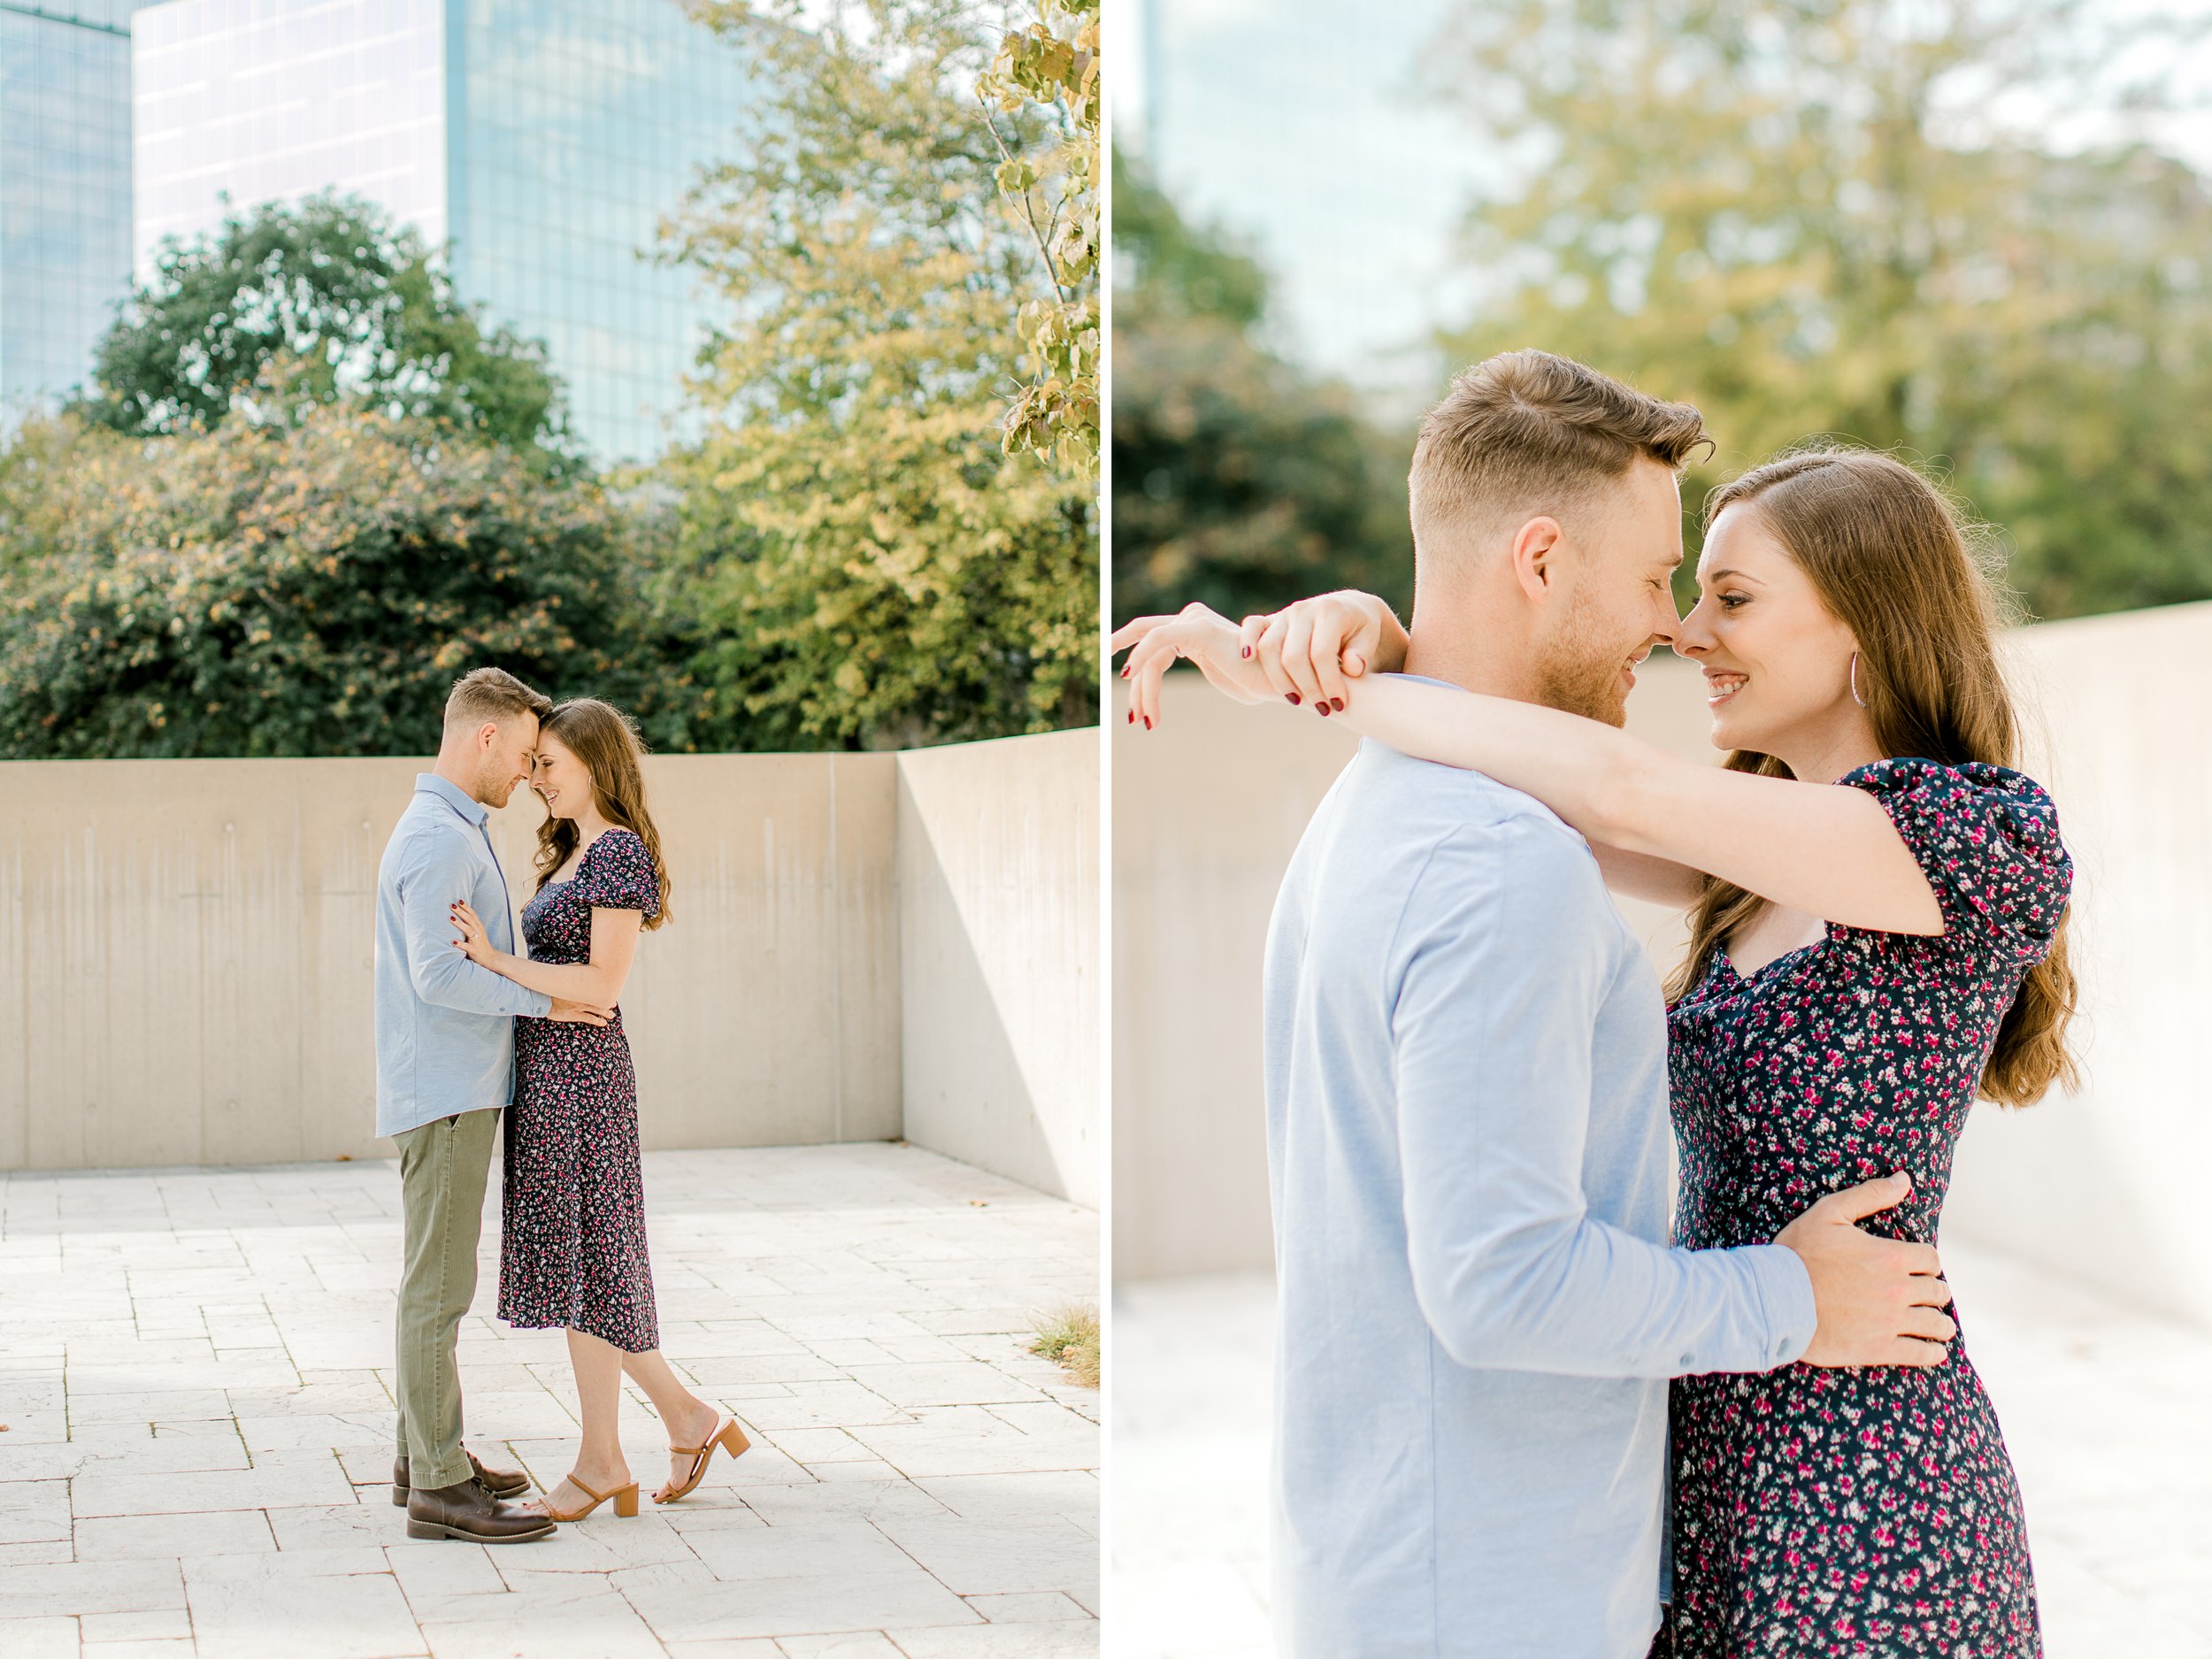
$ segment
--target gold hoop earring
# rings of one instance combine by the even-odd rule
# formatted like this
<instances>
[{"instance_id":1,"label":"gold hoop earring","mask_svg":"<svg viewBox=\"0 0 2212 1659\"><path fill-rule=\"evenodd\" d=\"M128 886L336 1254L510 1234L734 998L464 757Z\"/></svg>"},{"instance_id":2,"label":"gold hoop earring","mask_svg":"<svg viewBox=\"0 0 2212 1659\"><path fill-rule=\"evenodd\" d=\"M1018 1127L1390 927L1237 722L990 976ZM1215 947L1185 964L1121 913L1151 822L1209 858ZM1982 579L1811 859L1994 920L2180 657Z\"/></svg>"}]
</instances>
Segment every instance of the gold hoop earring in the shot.
<instances>
[{"instance_id":1,"label":"gold hoop earring","mask_svg":"<svg viewBox=\"0 0 2212 1659\"><path fill-rule=\"evenodd\" d=\"M1858 706L1863 708L1867 706L1864 698L1860 693L1856 684L1856 669L1859 658L1859 653L1855 651L1852 657L1849 672L1849 680L1851 694Z\"/></svg>"}]
</instances>

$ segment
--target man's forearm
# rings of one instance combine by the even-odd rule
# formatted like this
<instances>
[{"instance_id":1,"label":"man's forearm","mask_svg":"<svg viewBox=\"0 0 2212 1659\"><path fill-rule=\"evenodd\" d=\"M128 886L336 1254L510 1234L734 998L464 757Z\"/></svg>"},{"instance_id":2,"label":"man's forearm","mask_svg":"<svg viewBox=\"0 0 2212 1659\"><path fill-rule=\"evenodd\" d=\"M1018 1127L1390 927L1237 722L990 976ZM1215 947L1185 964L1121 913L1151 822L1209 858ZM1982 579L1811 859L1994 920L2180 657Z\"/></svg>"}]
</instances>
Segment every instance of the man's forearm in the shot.
<instances>
[{"instance_id":1,"label":"man's forearm","mask_svg":"<svg viewBox=\"0 0 2212 1659\"><path fill-rule=\"evenodd\" d=\"M1428 1320L1448 1354L1468 1367L1577 1375L1664 1378L1700 1372L1763 1371L1801 1356L1816 1328L1811 1291L1801 1263L1786 1249L1696 1252L1671 1250L1586 1217L1415 1247L1415 1283Z\"/></svg>"},{"instance_id":2,"label":"man's forearm","mask_svg":"<svg viewBox=\"0 0 2212 1659\"><path fill-rule=\"evenodd\" d=\"M411 978L416 992L425 1002L461 1011L493 1016L541 1017L549 1011L550 996L480 966L455 949L427 952Z\"/></svg>"}]
</instances>

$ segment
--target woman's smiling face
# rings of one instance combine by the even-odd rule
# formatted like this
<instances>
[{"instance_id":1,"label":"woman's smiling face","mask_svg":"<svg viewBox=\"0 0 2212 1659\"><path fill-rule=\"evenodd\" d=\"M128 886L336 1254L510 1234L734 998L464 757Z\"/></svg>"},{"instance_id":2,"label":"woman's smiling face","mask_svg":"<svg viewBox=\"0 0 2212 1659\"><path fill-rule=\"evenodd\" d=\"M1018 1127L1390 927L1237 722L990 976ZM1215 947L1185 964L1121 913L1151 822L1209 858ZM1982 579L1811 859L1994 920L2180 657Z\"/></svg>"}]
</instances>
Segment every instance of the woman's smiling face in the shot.
<instances>
[{"instance_id":1,"label":"woman's smiling face","mask_svg":"<svg viewBox=\"0 0 2212 1659\"><path fill-rule=\"evenodd\" d=\"M572 819L580 817L594 800L591 775L580 759L558 738L541 733L531 763L530 783L546 804L550 816Z\"/></svg>"},{"instance_id":2,"label":"woman's smiling face","mask_svg":"<svg viewBox=\"0 0 2212 1659\"><path fill-rule=\"evenodd\" d=\"M1858 647L1849 629L1825 607L1812 582L1751 504L1724 508L1709 532L1698 565L1700 599L1682 625L1675 649L1700 664L1704 672L1715 747L1776 755L1803 747L1806 739L1859 713L1850 690L1852 658Z\"/></svg>"}]
</instances>

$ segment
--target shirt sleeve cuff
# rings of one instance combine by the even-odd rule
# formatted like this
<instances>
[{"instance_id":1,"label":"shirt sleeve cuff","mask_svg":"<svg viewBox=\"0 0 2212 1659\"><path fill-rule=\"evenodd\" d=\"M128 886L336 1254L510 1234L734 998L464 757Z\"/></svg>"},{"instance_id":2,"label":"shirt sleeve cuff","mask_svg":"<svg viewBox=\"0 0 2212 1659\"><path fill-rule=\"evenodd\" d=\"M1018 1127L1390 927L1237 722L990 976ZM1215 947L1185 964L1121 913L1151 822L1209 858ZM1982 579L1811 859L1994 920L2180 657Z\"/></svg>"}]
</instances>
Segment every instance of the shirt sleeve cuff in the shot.
<instances>
[{"instance_id":1,"label":"shirt sleeve cuff","mask_svg":"<svg viewBox=\"0 0 2212 1659\"><path fill-rule=\"evenodd\" d=\"M1816 1328L1817 1314L1809 1272L1801 1258L1786 1246L1769 1245L1746 1248L1741 1253L1749 1262L1757 1285L1766 1326L1764 1354L1772 1368L1794 1363L1808 1350Z\"/></svg>"},{"instance_id":2,"label":"shirt sleeve cuff","mask_svg":"<svg viewBox=\"0 0 2212 1659\"><path fill-rule=\"evenodd\" d=\"M543 1018L550 1014L554 1000L545 993L526 989L526 995L531 1005L526 1011L530 1017Z\"/></svg>"}]
</instances>

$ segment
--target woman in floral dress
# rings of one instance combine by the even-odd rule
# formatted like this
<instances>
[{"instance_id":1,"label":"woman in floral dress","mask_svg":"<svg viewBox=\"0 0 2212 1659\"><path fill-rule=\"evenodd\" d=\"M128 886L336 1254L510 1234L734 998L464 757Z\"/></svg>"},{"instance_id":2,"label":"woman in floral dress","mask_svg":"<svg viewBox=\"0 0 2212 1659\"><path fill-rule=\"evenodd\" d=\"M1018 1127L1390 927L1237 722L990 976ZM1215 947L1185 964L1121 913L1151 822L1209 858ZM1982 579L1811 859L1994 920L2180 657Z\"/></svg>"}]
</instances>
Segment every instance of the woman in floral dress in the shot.
<instances>
[{"instance_id":1,"label":"woman in floral dress","mask_svg":"<svg viewBox=\"0 0 2212 1659\"><path fill-rule=\"evenodd\" d=\"M1223 689L1313 705L1417 757L1475 768L1533 795L1586 835L1610 886L1688 910L1692 947L1670 990L1670 1086L1682 1179L1675 1243L1696 1249L1765 1242L1821 1195L1901 1170L1912 1177L1908 1201L1866 1221L1868 1231L1933 1245L1958 1139L1976 1096L2024 1106L2072 1074L2063 1035L2076 997L2063 940L2072 869L2048 795L2016 770L2016 717L1993 653L1993 600L1955 512L1933 485L1891 457L1821 448L1755 468L1709 501L1698 603L1668 643L1702 665L1723 769L1678 761L1602 719L1404 679L1355 678L1402 664L1406 635L1378 599L1333 595L1236 627L1210 614L1132 626L1133 713L1156 724L1158 673L1174 656L1192 657ZM1654 1655L2016 1659L2042 1653L2021 1498L1993 1409L1967 1350L1962 1330L1939 1364L1684 1376L1671 1385L1672 1593ZM1626 691L1615 662L1601 664L1617 709Z\"/></svg>"},{"instance_id":2,"label":"woman in floral dress","mask_svg":"<svg viewBox=\"0 0 2212 1659\"><path fill-rule=\"evenodd\" d=\"M622 1455L617 1422L625 1371L646 1392L670 1432L672 1471L655 1501L673 1502L696 1487L718 1445L735 1456L748 1446L740 1426L687 1389L660 1353L644 1211L634 1072L617 1002L641 933L666 921L669 884L644 794L641 742L621 713L603 702L585 698L559 704L542 721L530 780L549 810L539 836L537 890L521 913L526 959L491 949L480 922L465 903L453 915L470 958L530 988L615 1010L606 1026L584 1027L526 1018L517 1020L515 1095L507 1118L499 1316L519 1327L565 1329L577 1387L584 1443L572 1471L538 1506L554 1520L576 1520L611 1499L619 1516L637 1513L637 1490Z\"/></svg>"}]
</instances>

